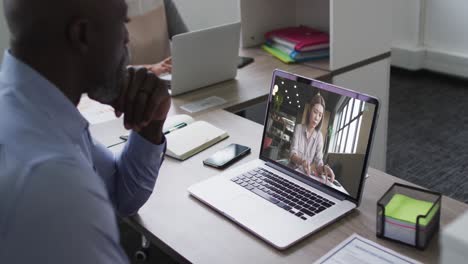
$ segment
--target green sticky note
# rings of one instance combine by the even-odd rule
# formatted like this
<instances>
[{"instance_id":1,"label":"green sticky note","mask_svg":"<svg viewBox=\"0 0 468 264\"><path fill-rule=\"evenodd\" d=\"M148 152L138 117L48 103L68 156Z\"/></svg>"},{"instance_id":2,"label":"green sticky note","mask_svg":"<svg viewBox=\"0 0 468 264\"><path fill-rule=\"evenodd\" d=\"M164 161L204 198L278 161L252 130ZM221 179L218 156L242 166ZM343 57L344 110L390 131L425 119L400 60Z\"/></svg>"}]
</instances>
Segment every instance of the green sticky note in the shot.
<instances>
[{"instance_id":1,"label":"green sticky note","mask_svg":"<svg viewBox=\"0 0 468 264\"><path fill-rule=\"evenodd\" d=\"M405 195L399 194L395 194L390 201L385 207L385 216L410 223L415 224L417 223L417 217L420 215L426 215L429 211L433 205L433 203L426 201L416 199ZM426 226L430 222L437 211L438 208L434 208L426 218L420 218L420 225Z\"/></svg>"}]
</instances>

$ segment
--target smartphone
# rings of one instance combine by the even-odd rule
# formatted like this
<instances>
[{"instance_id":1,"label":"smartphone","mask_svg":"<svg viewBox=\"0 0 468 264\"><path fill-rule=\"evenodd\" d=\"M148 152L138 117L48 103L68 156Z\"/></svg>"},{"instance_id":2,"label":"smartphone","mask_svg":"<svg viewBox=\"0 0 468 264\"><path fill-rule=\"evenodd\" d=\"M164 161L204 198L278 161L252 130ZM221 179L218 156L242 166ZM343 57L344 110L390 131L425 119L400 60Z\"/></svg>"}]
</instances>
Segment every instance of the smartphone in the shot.
<instances>
[{"instance_id":1,"label":"smartphone","mask_svg":"<svg viewBox=\"0 0 468 264\"><path fill-rule=\"evenodd\" d=\"M238 59L238 66L237 66L239 69L242 68L247 65L253 62L254 62L254 58L248 57L239 56Z\"/></svg>"},{"instance_id":2,"label":"smartphone","mask_svg":"<svg viewBox=\"0 0 468 264\"><path fill-rule=\"evenodd\" d=\"M208 158L203 160L203 164L219 169L223 169L229 166L238 160L250 153L250 149L249 147L237 144L231 144L219 151L218 151Z\"/></svg>"}]
</instances>

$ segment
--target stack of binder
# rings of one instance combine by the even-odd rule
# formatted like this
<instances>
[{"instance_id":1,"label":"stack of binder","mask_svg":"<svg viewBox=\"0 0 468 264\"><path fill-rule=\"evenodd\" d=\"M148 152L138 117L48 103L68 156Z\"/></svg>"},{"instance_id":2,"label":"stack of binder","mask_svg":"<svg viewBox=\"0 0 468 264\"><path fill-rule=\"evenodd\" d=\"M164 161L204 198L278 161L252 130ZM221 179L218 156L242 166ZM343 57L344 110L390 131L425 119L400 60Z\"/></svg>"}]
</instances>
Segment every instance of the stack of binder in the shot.
<instances>
[{"instance_id":1,"label":"stack of binder","mask_svg":"<svg viewBox=\"0 0 468 264\"><path fill-rule=\"evenodd\" d=\"M325 58L329 57L329 36L327 33L305 26L301 26L297 27L293 27L283 28L271 31L265 34L267 42L261 47L266 51L282 61L286 63L293 63Z\"/></svg>"}]
</instances>

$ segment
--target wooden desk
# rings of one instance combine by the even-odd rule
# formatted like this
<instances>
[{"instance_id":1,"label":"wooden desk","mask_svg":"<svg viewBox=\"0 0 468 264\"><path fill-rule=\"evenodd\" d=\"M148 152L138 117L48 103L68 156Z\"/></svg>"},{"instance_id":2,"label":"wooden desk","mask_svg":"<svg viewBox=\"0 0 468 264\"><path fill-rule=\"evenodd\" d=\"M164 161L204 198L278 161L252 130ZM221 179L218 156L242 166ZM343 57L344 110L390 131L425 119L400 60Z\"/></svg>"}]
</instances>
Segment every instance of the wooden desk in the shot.
<instances>
[{"instance_id":1,"label":"wooden desk","mask_svg":"<svg viewBox=\"0 0 468 264\"><path fill-rule=\"evenodd\" d=\"M330 73L327 71L300 64L285 64L269 55L265 52L258 48L249 48L247 49L242 49L240 53L243 56L253 57L255 62L238 70L236 79L213 85L184 94L173 97L170 115L186 113L179 107L185 104L212 96L217 96L223 98L227 101L225 104L214 109L225 109L231 112L236 112L247 107L266 100L269 93L272 75L274 69L280 69L308 77L327 81ZM194 116L213 110L213 108L198 113L194 113Z\"/></svg>"},{"instance_id":2,"label":"wooden desk","mask_svg":"<svg viewBox=\"0 0 468 264\"><path fill-rule=\"evenodd\" d=\"M228 139L182 162L167 157L164 163L153 194L147 203L142 207L137 216L129 220L131 224L153 242L180 261L189 261L195 263L312 263L350 235L356 233L425 263L437 263L440 252L437 235L431 242L428 249L422 251L406 246L376 238L376 202L390 186L394 182L409 183L374 169L370 169L361 206L355 211L285 251L278 251L264 242L190 196L186 190L189 186L204 179L215 176L219 171L202 165L202 161L216 151L233 142L252 147L252 153L235 165L244 163L258 157L260 148L260 140L263 130L262 126L221 109L197 116L197 120L205 120L227 131L231 135ZM443 227L468 208L467 205L444 196L442 203L441 226Z\"/></svg>"}]
</instances>

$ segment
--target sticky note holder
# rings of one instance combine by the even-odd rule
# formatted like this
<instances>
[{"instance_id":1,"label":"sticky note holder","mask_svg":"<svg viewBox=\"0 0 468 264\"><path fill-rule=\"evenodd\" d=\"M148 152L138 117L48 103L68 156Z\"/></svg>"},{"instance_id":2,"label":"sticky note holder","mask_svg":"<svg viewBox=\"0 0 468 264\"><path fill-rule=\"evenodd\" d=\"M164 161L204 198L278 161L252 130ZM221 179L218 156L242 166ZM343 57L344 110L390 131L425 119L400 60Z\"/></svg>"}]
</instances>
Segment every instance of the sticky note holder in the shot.
<instances>
[{"instance_id":1,"label":"sticky note holder","mask_svg":"<svg viewBox=\"0 0 468 264\"><path fill-rule=\"evenodd\" d=\"M381 197L377 203L376 233L377 237L386 239L413 246L424 251L430 240L439 229L440 223L441 199L442 197L440 193L398 183L394 183L386 193Z\"/></svg>"}]
</instances>

